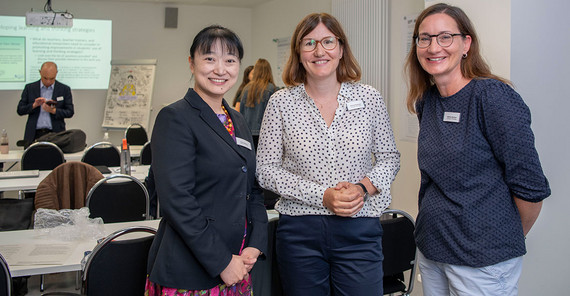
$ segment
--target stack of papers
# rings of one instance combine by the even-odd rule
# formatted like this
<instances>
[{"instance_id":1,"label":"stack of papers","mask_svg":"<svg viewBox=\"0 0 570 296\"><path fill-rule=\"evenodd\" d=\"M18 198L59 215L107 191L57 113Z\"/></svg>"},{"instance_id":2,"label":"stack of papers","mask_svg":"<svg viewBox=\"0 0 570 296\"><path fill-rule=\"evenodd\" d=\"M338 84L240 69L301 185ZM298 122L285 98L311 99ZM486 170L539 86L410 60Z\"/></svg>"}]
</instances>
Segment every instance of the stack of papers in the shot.
<instances>
[{"instance_id":1,"label":"stack of papers","mask_svg":"<svg viewBox=\"0 0 570 296\"><path fill-rule=\"evenodd\" d=\"M60 243L62 244L44 244L22 245L0 245L0 252L10 266L27 265L63 265L75 249L75 244Z\"/></svg>"}]
</instances>

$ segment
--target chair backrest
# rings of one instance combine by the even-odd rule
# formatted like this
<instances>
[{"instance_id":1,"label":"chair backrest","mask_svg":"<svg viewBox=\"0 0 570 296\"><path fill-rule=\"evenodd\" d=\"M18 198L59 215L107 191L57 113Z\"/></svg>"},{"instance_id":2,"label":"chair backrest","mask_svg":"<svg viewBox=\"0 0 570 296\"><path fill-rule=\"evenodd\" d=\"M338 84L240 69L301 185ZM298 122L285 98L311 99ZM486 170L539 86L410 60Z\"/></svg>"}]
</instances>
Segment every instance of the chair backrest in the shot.
<instances>
[{"instance_id":1,"label":"chair backrest","mask_svg":"<svg viewBox=\"0 0 570 296\"><path fill-rule=\"evenodd\" d=\"M11 275L9 269L8 265L6 261L2 255L0 253L0 295L11 295L12 283Z\"/></svg>"},{"instance_id":2,"label":"chair backrest","mask_svg":"<svg viewBox=\"0 0 570 296\"><path fill-rule=\"evenodd\" d=\"M137 178L127 175L119 174L115 174L102 179L94 185L87 195L87 199L86 206L90 209L90 218L101 217L105 223L136 221L150 219L149 210L149 196L146 187Z\"/></svg>"},{"instance_id":3,"label":"chair backrest","mask_svg":"<svg viewBox=\"0 0 570 296\"><path fill-rule=\"evenodd\" d=\"M144 293L147 270L147 263L148 253L156 232L154 228L138 226L120 230L108 236L100 243L96 246L86 262L83 274L84 290L84 295L143 295ZM148 233L153 235L138 238L121 240L117 239L128 233Z\"/></svg>"},{"instance_id":4,"label":"chair backrest","mask_svg":"<svg viewBox=\"0 0 570 296\"><path fill-rule=\"evenodd\" d=\"M275 243L276 241L276 232L279 221L279 217L269 218L267 229L268 237L267 250L268 254L265 254L265 260L258 260L250 273L253 280L252 285L252 290L255 290L255 295L263 295L280 296L284 295L281 282L278 268Z\"/></svg>"},{"instance_id":5,"label":"chair backrest","mask_svg":"<svg viewBox=\"0 0 570 296\"><path fill-rule=\"evenodd\" d=\"M384 279L383 277L384 294L389 294L397 292L403 292L406 294L410 294L413 288L415 274L416 252L416 246L414 236L415 227L413 218L407 213L403 211L394 209L388 209L383 212L383 216L380 220L384 231L382 239L382 248L384 256L383 265ZM407 285L404 283L403 272L411 269L409 281Z\"/></svg>"},{"instance_id":6,"label":"chair backrest","mask_svg":"<svg viewBox=\"0 0 570 296\"><path fill-rule=\"evenodd\" d=\"M136 123L129 125L125 131L125 140L126 138L128 144L131 145L144 145L147 141L148 143L148 137L146 131L143 126L137 123Z\"/></svg>"},{"instance_id":7,"label":"chair backrest","mask_svg":"<svg viewBox=\"0 0 570 296\"><path fill-rule=\"evenodd\" d=\"M109 142L99 142L89 147L84 153L82 157L81 161L89 164L95 166L99 166L116 167L120 166L120 151L116 146Z\"/></svg>"},{"instance_id":8,"label":"chair backrest","mask_svg":"<svg viewBox=\"0 0 570 296\"><path fill-rule=\"evenodd\" d=\"M140 164L143 165L150 165L152 162L152 155L150 141L148 142L146 142L143 146L140 153Z\"/></svg>"},{"instance_id":9,"label":"chair backrest","mask_svg":"<svg viewBox=\"0 0 570 296\"><path fill-rule=\"evenodd\" d=\"M35 200L35 208L43 208L59 210L62 209L78 209L86 205L86 198L88 193L95 184L105 177L96 168L86 163L75 161L71 161L60 165L56 168L41 181L36 189Z\"/></svg>"},{"instance_id":10,"label":"chair backrest","mask_svg":"<svg viewBox=\"0 0 570 296\"><path fill-rule=\"evenodd\" d=\"M52 143L48 142L38 142L29 146L24 152L21 159L21 170L32 170L36 169L41 170L52 170L61 164L65 162L64 154L60 148L56 145Z\"/></svg>"},{"instance_id":11,"label":"chair backrest","mask_svg":"<svg viewBox=\"0 0 570 296\"><path fill-rule=\"evenodd\" d=\"M0 231L21 230L30 228L32 221L32 216L34 209L34 199L20 199L0 198Z\"/></svg>"}]
</instances>

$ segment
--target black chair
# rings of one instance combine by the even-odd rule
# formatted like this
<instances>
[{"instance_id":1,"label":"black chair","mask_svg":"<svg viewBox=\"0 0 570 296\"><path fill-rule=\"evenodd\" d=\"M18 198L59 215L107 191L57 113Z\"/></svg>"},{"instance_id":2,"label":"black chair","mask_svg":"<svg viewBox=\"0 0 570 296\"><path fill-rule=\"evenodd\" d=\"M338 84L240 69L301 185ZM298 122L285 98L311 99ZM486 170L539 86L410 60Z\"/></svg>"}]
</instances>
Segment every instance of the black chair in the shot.
<instances>
[{"instance_id":1,"label":"black chair","mask_svg":"<svg viewBox=\"0 0 570 296\"><path fill-rule=\"evenodd\" d=\"M65 162L65 158L63 153L61 149L56 145L52 143L48 142L38 142L29 146L24 152L21 159L21 170L52 170L59 165Z\"/></svg>"},{"instance_id":2,"label":"black chair","mask_svg":"<svg viewBox=\"0 0 570 296\"><path fill-rule=\"evenodd\" d=\"M144 294L148 253L156 232L154 228L142 226L134 226L117 231L111 234L97 244L89 256L83 268L82 277L81 294L69 292L51 292L42 294L42 296L77 296L84 295L97 296L102 295L106 296L111 295L142 295ZM124 236L130 234L137 234L137 238L125 238Z\"/></svg>"},{"instance_id":3,"label":"black chair","mask_svg":"<svg viewBox=\"0 0 570 296\"><path fill-rule=\"evenodd\" d=\"M147 261L148 253L156 232L154 228L138 226L120 230L108 236L94 248L86 263L83 274L83 294L88 295L143 295L144 293L147 270ZM130 233L148 233L153 235L140 238L120 240L117 238Z\"/></svg>"},{"instance_id":4,"label":"black chair","mask_svg":"<svg viewBox=\"0 0 570 296\"><path fill-rule=\"evenodd\" d=\"M2 255L0 253L0 295L4 295L8 296L11 295L12 291L11 292L12 286L12 279L7 262L6 261Z\"/></svg>"},{"instance_id":5,"label":"black chair","mask_svg":"<svg viewBox=\"0 0 570 296\"><path fill-rule=\"evenodd\" d=\"M81 160L83 162L89 164L93 166L99 166L116 167L120 166L120 151L116 146L109 142L99 142L89 147L84 153Z\"/></svg>"},{"instance_id":6,"label":"black chair","mask_svg":"<svg viewBox=\"0 0 570 296\"><path fill-rule=\"evenodd\" d=\"M383 212L383 216L380 219L384 232L382 239L382 247L384 256L383 267L384 276L383 279L383 285L384 295L399 292L403 295L410 295L413 289L415 275L416 255L416 246L414 236L415 227L413 218L407 213L403 211L394 209L388 209ZM410 274L407 286L404 279L404 272L409 270Z\"/></svg>"},{"instance_id":7,"label":"black chair","mask_svg":"<svg viewBox=\"0 0 570 296\"><path fill-rule=\"evenodd\" d=\"M34 200L30 198L31 199L0 199L0 231L22 230L31 228L33 218L34 206ZM12 290L14 294L19 295L27 293L28 289L27 287L28 277L16 277L12 280L9 274L8 277L9 281L5 281L4 273L0 273L0 295L11 295L9 294L3 294L5 290L5 285L8 285L8 289ZM7 268L6 262L0 262L0 265L5 265L1 269L5 272L9 272ZM4 260L2 257L0 261Z\"/></svg>"},{"instance_id":8,"label":"black chair","mask_svg":"<svg viewBox=\"0 0 570 296\"><path fill-rule=\"evenodd\" d=\"M35 142L25 149L20 162L22 170L52 170L61 164L65 162L65 158L61 149L56 145L50 142ZM19 198L33 198L35 195L35 190L21 190L19 193Z\"/></svg>"},{"instance_id":9,"label":"black chair","mask_svg":"<svg viewBox=\"0 0 570 296\"><path fill-rule=\"evenodd\" d=\"M152 161L152 155L150 141L148 142L146 142L143 146L140 153L140 164L143 165L150 165Z\"/></svg>"},{"instance_id":10,"label":"black chair","mask_svg":"<svg viewBox=\"0 0 570 296\"><path fill-rule=\"evenodd\" d=\"M148 138L147 133L143 126L137 123L134 123L127 127L125 131L125 140L126 138L128 144L131 145L144 145L147 141L148 143Z\"/></svg>"},{"instance_id":11,"label":"black chair","mask_svg":"<svg viewBox=\"0 0 570 296\"><path fill-rule=\"evenodd\" d=\"M263 188L264 203L265 207L267 210L274 209L276 202L279 200L280 196L276 193L270 190L264 189Z\"/></svg>"},{"instance_id":12,"label":"black chair","mask_svg":"<svg viewBox=\"0 0 570 296\"><path fill-rule=\"evenodd\" d=\"M277 218L273 218L268 221L268 237L267 254L265 254L265 260L258 260L251 271L252 281L252 290L254 290L256 296L283 296L283 291L278 268L275 248L276 232L279 221L278 216Z\"/></svg>"},{"instance_id":13,"label":"black chair","mask_svg":"<svg viewBox=\"0 0 570 296\"><path fill-rule=\"evenodd\" d=\"M2 198L0 201L0 231L5 231L18 230L29 229L32 224L32 218L34 210L34 199L16 199Z\"/></svg>"},{"instance_id":14,"label":"black chair","mask_svg":"<svg viewBox=\"0 0 570 296\"><path fill-rule=\"evenodd\" d=\"M92 187L87 196L86 206L90 209L90 218L101 217L105 223L136 221L150 219L149 210L149 196L146 187L137 178L127 175L119 174L115 174L102 179Z\"/></svg>"}]
</instances>

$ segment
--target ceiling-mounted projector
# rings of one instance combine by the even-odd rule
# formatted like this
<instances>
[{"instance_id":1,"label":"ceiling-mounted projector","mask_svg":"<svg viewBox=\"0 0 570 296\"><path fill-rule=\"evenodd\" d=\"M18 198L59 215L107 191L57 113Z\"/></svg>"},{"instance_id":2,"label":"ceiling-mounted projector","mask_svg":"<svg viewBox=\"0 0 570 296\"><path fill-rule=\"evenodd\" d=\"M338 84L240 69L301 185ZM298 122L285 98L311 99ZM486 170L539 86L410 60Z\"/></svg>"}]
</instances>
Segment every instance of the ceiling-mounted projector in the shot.
<instances>
[{"instance_id":1,"label":"ceiling-mounted projector","mask_svg":"<svg viewBox=\"0 0 570 296\"><path fill-rule=\"evenodd\" d=\"M73 14L66 12L56 12L52 11L44 12L37 12L31 11L26 13L26 26L39 26L62 27L73 27Z\"/></svg>"}]
</instances>

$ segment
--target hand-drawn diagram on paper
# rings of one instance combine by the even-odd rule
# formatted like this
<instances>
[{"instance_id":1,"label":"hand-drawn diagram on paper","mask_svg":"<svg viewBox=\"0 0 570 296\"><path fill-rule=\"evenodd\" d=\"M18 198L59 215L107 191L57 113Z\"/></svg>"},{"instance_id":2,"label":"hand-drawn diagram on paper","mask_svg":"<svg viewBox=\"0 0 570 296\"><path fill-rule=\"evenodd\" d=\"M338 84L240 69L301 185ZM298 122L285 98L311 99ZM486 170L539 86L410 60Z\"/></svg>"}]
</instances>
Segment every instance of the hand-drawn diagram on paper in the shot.
<instances>
[{"instance_id":1,"label":"hand-drawn diagram on paper","mask_svg":"<svg viewBox=\"0 0 570 296\"><path fill-rule=\"evenodd\" d=\"M108 91L107 92L106 104L102 126L109 128L125 128L134 123L138 123L147 128L149 120L154 79L156 65L130 65L112 65Z\"/></svg>"}]
</instances>

